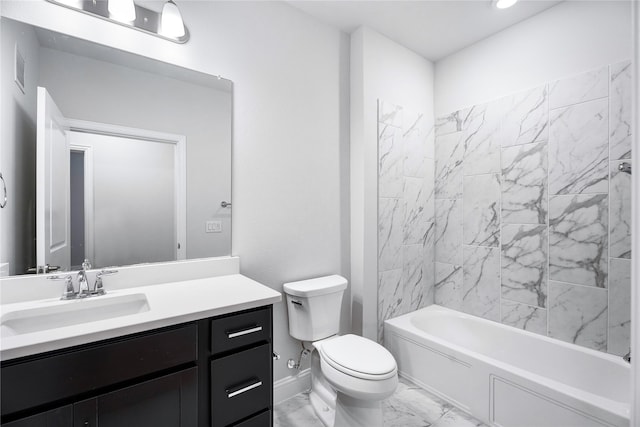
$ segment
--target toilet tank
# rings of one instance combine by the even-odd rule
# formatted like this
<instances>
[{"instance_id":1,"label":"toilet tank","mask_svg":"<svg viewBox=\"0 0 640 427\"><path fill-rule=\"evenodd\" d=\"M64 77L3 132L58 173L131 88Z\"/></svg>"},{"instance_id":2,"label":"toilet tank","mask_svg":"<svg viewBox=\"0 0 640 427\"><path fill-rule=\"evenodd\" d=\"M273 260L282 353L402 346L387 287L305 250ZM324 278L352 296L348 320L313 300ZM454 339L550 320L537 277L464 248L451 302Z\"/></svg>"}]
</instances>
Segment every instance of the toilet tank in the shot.
<instances>
[{"instance_id":1,"label":"toilet tank","mask_svg":"<svg viewBox=\"0 0 640 427\"><path fill-rule=\"evenodd\" d=\"M316 341L337 334L339 330L342 297L347 285L347 280L339 275L333 275L283 284L283 289L286 295L286 299L289 322L289 331L291 336L302 341Z\"/></svg>"}]
</instances>

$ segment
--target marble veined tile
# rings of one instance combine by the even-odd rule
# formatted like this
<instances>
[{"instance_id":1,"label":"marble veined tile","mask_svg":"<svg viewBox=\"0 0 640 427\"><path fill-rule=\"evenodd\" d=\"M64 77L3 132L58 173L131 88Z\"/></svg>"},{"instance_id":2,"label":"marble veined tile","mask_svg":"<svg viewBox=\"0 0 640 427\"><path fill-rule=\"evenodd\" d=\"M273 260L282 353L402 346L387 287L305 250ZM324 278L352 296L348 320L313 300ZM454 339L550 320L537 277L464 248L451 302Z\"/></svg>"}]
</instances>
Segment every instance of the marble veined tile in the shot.
<instances>
[{"instance_id":1,"label":"marble veined tile","mask_svg":"<svg viewBox=\"0 0 640 427\"><path fill-rule=\"evenodd\" d=\"M429 132L426 114L409 112L405 110L403 113L403 121L404 125L403 129L404 173L404 177L425 177L425 168L424 161L426 156L427 142L428 131Z\"/></svg>"},{"instance_id":2,"label":"marble veined tile","mask_svg":"<svg viewBox=\"0 0 640 427\"><path fill-rule=\"evenodd\" d=\"M425 178L404 177L403 199L405 216L404 219L404 244L412 244L423 243L426 230L426 224L429 220L426 209L428 195L425 190Z\"/></svg>"},{"instance_id":3,"label":"marble veined tile","mask_svg":"<svg viewBox=\"0 0 640 427\"><path fill-rule=\"evenodd\" d=\"M553 82L549 86L549 108L553 109L609 96L608 95L608 66L605 66Z\"/></svg>"},{"instance_id":4,"label":"marble veined tile","mask_svg":"<svg viewBox=\"0 0 640 427\"><path fill-rule=\"evenodd\" d=\"M509 300L519 302L538 307L546 308L548 259L547 255L548 245L548 231L546 225L509 225L505 224L502 229L501 264L501 275L502 297Z\"/></svg>"},{"instance_id":5,"label":"marble veined tile","mask_svg":"<svg viewBox=\"0 0 640 427\"><path fill-rule=\"evenodd\" d=\"M378 273L378 342L383 343L383 321L395 317L407 311L407 306L404 302L403 269L383 271Z\"/></svg>"},{"instance_id":6,"label":"marble veined tile","mask_svg":"<svg viewBox=\"0 0 640 427\"><path fill-rule=\"evenodd\" d=\"M403 275L402 280L404 289L403 300L408 312L417 310L420 307L425 305L423 300L427 297L426 293L424 275L424 245L408 245L403 247Z\"/></svg>"},{"instance_id":7,"label":"marble veined tile","mask_svg":"<svg viewBox=\"0 0 640 427\"><path fill-rule=\"evenodd\" d=\"M434 175L435 171L435 160L431 158L425 158L425 166L426 172L424 184L424 190L426 198L425 207L425 212L427 221L434 221L434 217L435 187Z\"/></svg>"},{"instance_id":8,"label":"marble veined tile","mask_svg":"<svg viewBox=\"0 0 640 427\"><path fill-rule=\"evenodd\" d=\"M442 306L457 310L462 310L462 289L463 275L462 266L435 262L435 303Z\"/></svg>"},{"instance_id":9,"label":"marble veined tile","mask_svg":"<svg viewBox=\"0 0 640 427\"><path fill-rule=\"evenodd\" d=\"M547 141L502 148L502 223L529 224L545 224L547 220L547 180L548 176L547 159Z\"/></svg>"},{"instance_id":10,"label":"marble veined tile","mask_svg":"<svg viewBox=\"0 0 640 427\"><path fill-rule=\"evenodd\" d=\"M502 131L501 142L503 147L530 143L548 140L549 109L548 108L548 89L546 84L533 89L517 93L509 97L505 98L504 114L502 124Z\"/></svg>"},{"instance_id":11,"label":"marble veined tile","mask_svg":"<svg viewBox=\"0 0 640 427\"><path fill-rule=\"evenodd\" d=\"M630 347L631 305L631 260L623 259L610 259L609 309L608 344L607 352L622 356L628 352Z\"/></svg>"},{"instance_id":12,"label":"marble veined tile","mask_svg":"<svg viewBox=\"0 0 640 427\"><path fill-rule=\"evenodd\" d=\"M435 223L432 222L428 224L425 241L424 250L424 259L423 272L425 284L425 296L423 300L424 305L418 308L429 305L434 304L435 282L435 273L434 269L435 257Z\"/></svg>"},{"instance_id":13,"label":"marble veined tile","mask_svg":"<svg viewBox=\"0 0 640 427\"><path fill-rule=\"evenodd\" d=\"M549 226L549 260L550 266L549 279L566 282L602 288L607 288L608 254L608 240L607 236L608 220L608 202L606 193L593 195L555 196L550 198Z\"/></svg>"},{"instance_id":14,"label":"marble veined tile","mask_svg":"<svg viewBox=\"0 0 640 427\"><path fill-rule=\"evenodd\" d=\"M378 141L379 147L379 165L378 169L379 177L379 197L401 197L403 186L403 158L404 154L402 144L402 129L396 127L379 123L379 137Z\"/></svg>"},{"instance_id":15,"label":"marble veined tile","mask_svg":"<svg viewBox=\"0 0 640 427\"><path fill-rule=\"evenodd\" d=\"M500 179L498 174L486 174L475 176L464 176L464 183L463 214L463 228L464 244L470 245L491 246L499 246L500 222Z\"/></svg>"},{"instance_id":16,"label":"marble veined tile","mask_svg":"<svg viewBox=\"0 0 640 427\"><path fill-rule=\"evenodd\" d=\"M558 339L602 351L606 351L607 345L607 290L592 287L578 286L566 283L550 281L549 286L549 336Z\"/></svg>"},{"instance_id":17,"label":"marble veined tile","mask_svg":"<svg viewBox=\"0 0 640 427\"><path fill-rule=\"evenodd\" d=\"M549 163L549 188L550 194L567 194L608 192L608 99L599 99L564 108L551 111L550 116Z\"/></svg>"},{"instance_id":18,"label":"marble veined tile","mask_svg":"<svg viewBox=\"0 0 640 427\"><path fill-rule=\"evenodd\" d=\"M547 335L547 310L504 299L502 301L501 318L502 323L514 327L543 335Z\"/></svg>"},{"instance_id":19,"label":"marble veined tile","mask_svg":"<svg viewBox=\"0 0 640 427\"><path fill-rule=\"evenodd\" d=\"M609 102L610 124L609 128L610 134L610 159L627 159L631 158L632 137L631 132L632 127L631 123L632 99L632 68L631 61L624 61L610 66L610 87Z\"/></svg>"},{"instance_id":20,"label":"marble veined tile","mask_svg":"<svg viewBox=\"0 0 640 427\"><path fill-rule=\"evenodd\" d=\"M463 165L464 175L473 175L489 173L498 173L500 170L500 135L501 121L503 114L503 100L497 100L481 105L477 105L470 109L466 119L463 134L465 150Z\"/></svg>"},{"instance_id":21,"label":"marble veined tile","mask_svg":"<svg viewBox=\"0 0 640 427\"><path fill-rule=\"evenodd\" d=\"M442 116L436 118L435 123L435 135L436 137L444 135L461 131L462 129L464 117L464 111L456 111L450 114Z\"/></svg>"},{"instance_id":22,"label":"marble veined tile","mask_svg":"<svg viewBox=\"0 0 640 427\"><path fill-rule=\"evenodd\" d=\"M398 128L402 128L402 107L386 101L378 100L378 122L393 126Z\"/></svg>"},{"instance_id":23,"label":"marble veined tile","mask_svg":"<svg viewBox=\"0 0 640 427\"><path fill-rule=\"evenodd\" d=\"M462 304L464 312L491 320L500 321L500 257L498 248L492 248L472 246L464 246L463 281L463 291Z\"/></svg>"},{"instance_id":24,"label":"marble veined tile","mask_svg":"<svg viewBox=\"0 0 640 427\"><path fill-rule=\"evenodd\" d=\"M618 165L622 162L618 160L610 162L610 171L611 175L610 182L610 239L609 256L613 258L631 258L631 174L618 171ZM627 163L631 164L632 160L626 160Z\"/></svg>"},{"instance_id":25,"label":"marble veined tile","mask_svg":"<svg viewBox=\"0 0 640 427\"><path fill-rule=\"evenodd\" d=\"M401 250L403 242L403 229L404 207L400 199L385 199L379 199L378 239L378 270L382 271L402 268L402 254Z\"/></svg>"},{"instance_id":26,"label":"marble veined tile","mask_svg":"<svg viewBox=\"0 0 640 427\"><path fill-rule=\"evenodd\" d=\"M448 412L453 409L452 405L436 397L405 380L401 377L397 388L392 397L383 401L384 427L420 427L429 426L435 421L441 418Z\"/></svg>"},{"instance_id":27,"label":"marble veined tile","mask_svg":"<svg viewBox=\"0 0 640 427\"><path fill-rule=\"evenodd\" d=\"M462 197L462 179L463 173L462 166L464 151L463 132L457 132L435 138L435 197L438 199L453 199Z\"/></svg>"},{"instance_id":28,"label":"marble veined tile","mask_svg":"<svg viewBox=\"0 0 640 427\"><path fill-rule=\"evenodd\" d=\"M462 264L462 200L456 200L444 199L435 201L435 213L436 217L435 226L435 257L436 261L446 263L460 265Z\"/></svg>"}]
</instances>

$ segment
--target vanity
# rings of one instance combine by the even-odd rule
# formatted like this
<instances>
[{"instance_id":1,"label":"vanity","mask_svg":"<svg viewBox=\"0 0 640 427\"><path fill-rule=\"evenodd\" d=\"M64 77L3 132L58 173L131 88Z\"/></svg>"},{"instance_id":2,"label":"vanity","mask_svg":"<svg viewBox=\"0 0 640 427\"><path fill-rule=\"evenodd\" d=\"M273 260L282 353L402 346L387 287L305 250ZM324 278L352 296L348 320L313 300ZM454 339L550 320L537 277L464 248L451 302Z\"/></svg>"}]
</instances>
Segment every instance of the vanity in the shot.
<instances>
[{"instance_id":1,"label":"vanity","mask_svg":"<svg viewBox=\"0 0 640 427\"><path fill-rule=\"evenodd\" d=\"M2 424L9 427L54 426L243 426L272 426L273 377L272 304L281 300L280 293L237 273L230 274L223 268L219 275L128 287L128 280L144 274L136 270L162 267L156 266L122 268L112 286L105 280L106 295L84 300L61 301L57 298L29 299L16 290L15 295L4 295L2 304L1 397ZM201 260L177 263L172 267L187 271L186 263L204 271L217 260ZM0 285L7 289L19 279L9 279ZM232 266L238 260L230 257L221 261ZM93 304L86 313L77 308L84 304ZM102 306L112 315L100 317Z\"/></svg>"}]
</instances>

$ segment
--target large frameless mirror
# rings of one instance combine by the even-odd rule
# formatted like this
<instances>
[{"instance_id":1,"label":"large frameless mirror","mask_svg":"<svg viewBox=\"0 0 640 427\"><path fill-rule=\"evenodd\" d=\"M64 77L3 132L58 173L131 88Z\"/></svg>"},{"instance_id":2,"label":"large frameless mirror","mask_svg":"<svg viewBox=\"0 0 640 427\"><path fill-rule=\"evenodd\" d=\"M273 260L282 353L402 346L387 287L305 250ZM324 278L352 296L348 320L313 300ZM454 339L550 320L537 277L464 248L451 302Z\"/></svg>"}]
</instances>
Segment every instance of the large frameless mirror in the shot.
<instances>
[{"instance_id":1,"label":"large frameless mirror","mask_svg":"<svg viewBox=\"0 0 640 427\"><path fill-rule=\"evenodd\" d=\"M231 173L232 83L228 80L179 67L32 26L3 17L1 23L2 87L2 173L12 196L2 213L2 260L5 273L12 275L58 268L62 270L76 270L87 257L95 268L218 256L231 255Z\"/></svg>"}]
</instances>

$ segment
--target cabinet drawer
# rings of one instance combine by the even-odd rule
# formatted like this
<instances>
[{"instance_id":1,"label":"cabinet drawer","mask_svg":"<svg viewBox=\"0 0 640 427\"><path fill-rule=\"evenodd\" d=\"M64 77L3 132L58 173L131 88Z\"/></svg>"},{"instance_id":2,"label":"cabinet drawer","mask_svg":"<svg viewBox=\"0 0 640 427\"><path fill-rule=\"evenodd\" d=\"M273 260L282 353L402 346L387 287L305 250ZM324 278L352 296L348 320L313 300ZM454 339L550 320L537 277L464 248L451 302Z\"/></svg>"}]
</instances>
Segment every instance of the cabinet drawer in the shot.
<instances>
[{"instance_id":1,"label":"cabinet drawer","mask_svg":"<svg viewBox=\"0 0 640 427\"><path fill-rule=\"evenodd\" d=\"M234 425L233 427L272 427L272 413L269 409L268 411L262 413Z\"/></svg>"},{"instance_id":2,"label":"cabinet drawer","mask_svg":"<svg viewBox=\"0 0 640 427\"><path fill-rule=\"evenodd\" d=\"M193 361L197 360L197 327L194 323L183 326L85 346L54 353L50 355L9 362L2 365L1 400L2 416L64 399L89 391L112 385Z\"/></svg>"},{"instance_id":3,"label":"cabinet drawer","mask_svg":"<svg viewBox=\"0 0 640 427\"><path fill-rule=\"evenodd\" d=\"M211 350L213 354L224 352L263 341L269 341L271 336L271 311L269 306L259 310L241 313L219 318L212 320L211 327Z\"/></svg>"},{"instance_id":4,"label":"cabinet drawer","mask_svg":"<svg viewBox=\"0 0 640 427\"><path fill-rule=\"evenodd\" d=\"M249 415L259 412L270 407L272 399L271 364L272 364L270 346L268 343L237 353L211 361L211 383L212 423L214 427L226 426Z\"/></svg>"}]
</instances>

